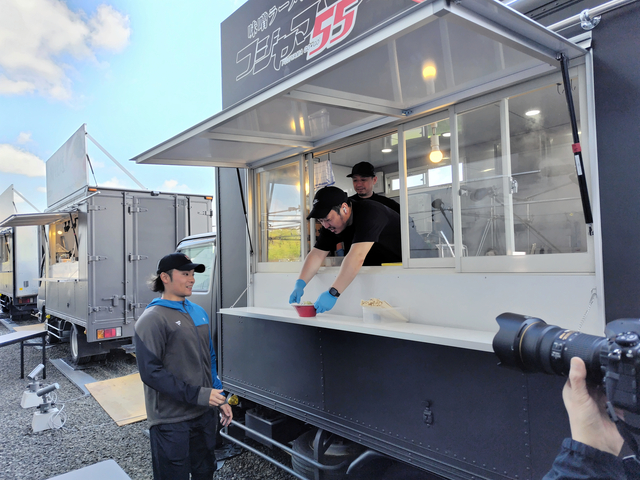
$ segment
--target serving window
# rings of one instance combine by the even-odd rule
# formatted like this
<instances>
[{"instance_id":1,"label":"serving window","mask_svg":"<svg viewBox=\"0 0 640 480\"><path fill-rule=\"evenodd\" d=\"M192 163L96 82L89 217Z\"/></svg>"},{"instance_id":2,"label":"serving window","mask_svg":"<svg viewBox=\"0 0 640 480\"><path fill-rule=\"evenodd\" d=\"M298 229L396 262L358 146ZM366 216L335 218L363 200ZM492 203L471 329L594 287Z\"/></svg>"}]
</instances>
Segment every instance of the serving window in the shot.
<instances>
[{"instance_id":1,"label":"serving window","mask_svg":"<svg viewBox=\"0 0 640 480\"><path fill-rule=\"evenodd\" d=\"M0 263L6 263L10 261L12 257L11 258L11 253L13 248L12 241L13 243L11 232L7 232L9 233L0 234ZM9 266L10 270L13 266ZM9 271L8 269L4 271Z\"/></svg>"},{"instance_id":2,"label":"serving window","mask_svg":"<svg viewBox=\"0 0 640 480\"><path fill-rule=\"evenodd\" d=\"M78 262L79 256L78 250L77 229L77 214L72 214L68 219L56 222L49 225L49 277L54 278L62 278L75 279L79 278Z\"/></svg>"},{"instance_id":3,"label":"serving window","mask_svg":"<svg viewBox=\"0 0 640 480\"><path fill-rule=\"evenodd\" d=\"M571 127L560 75L551 75L461 104L397 127L397 131L374 132L368 137L354 137L350 144L314 153L311 162L302 157L256 170L259 254L259 262L301 262L314 243L318 225L305 219L317 188L331 184L343 189L350 196L357 194L351 179L347 177L354 165L363 161L371 163L376 174L375 193L396 200L401 208L404 267L449 267L461 271L593 271L593 261L567 260L567 254L584 254L590 249L572 152ZM572 89L580 125L586 125L584 114L578 107L584 100L584 68L578 66L572 70ZM340 264L340 247L328 256L327 266ZM310 189L307 169L312 166L314 187ZM522 256L533 259L524 267L521 262ZM588 149L585 145L585 166L588 170ZM549 253L555 255L555 261L547 261ZM291 265L291 272L300 267Z\"/></svg>"},{"instance_id":4,"label":"serving window","mask_svg":"<svg viewBox=\"0 0 640 480\"><path fill-rule=\"evenodd\" d=\"M586 228L571 146L573 142L567 109L561 85L553 84L504 98L497 102L460 114L458 121L459 161L467 175L460 179L460 201L462 240L469 256L517 256L587 252ZM579 95L578 78L573 78L574 95Z\"/></svg>"},{"instance_id":5,"label":"serving window","mask_svg":"<svg viewBox=\"0 0 640 480\"><path fill-rule=\"evenodd\" d=\"M300 174L303 163L298 160L294 162L289 162L258 172L256 178L258 196L257 201L259 246L259 261L267 263L274 262L300 262L302 258L302 231L303 213L300 190L301 189ZM305 192L308 184L306 180L305 187Z\"/></svg>"}]
</instances>

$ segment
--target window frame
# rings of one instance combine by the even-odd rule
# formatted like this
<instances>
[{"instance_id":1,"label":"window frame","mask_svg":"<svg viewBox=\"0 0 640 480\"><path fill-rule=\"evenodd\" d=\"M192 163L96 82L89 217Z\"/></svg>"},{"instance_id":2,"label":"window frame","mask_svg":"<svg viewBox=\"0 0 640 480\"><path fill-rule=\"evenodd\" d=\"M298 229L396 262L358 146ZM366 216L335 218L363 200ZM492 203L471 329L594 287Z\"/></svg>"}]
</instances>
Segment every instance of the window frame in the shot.
<instances>
[{"instance_id":1,"label":"window frame","mask_svg":"<svg viewBox=\"0 0 640 480\"><path fill-rule=\"evenodd\" d=\"M407 173L425 169L412 169L407 172L405 132L418 127L448 119L451 133L451 145L452 191L456 192L460 190L458 136L458 117L467 112L494 103L501 103L501 134L506 146L510 145L509 129L505 127L504 116L508 114L508 98L563 81L560 73L556 72L510 86L488 94L462 102L414 120L396 125L398 137L398 173L385 175L385 193L391 193L389 187L393 179L400 179L400 187L392 197L398 199L401 206L401 225L403 260L402 269L446 270L459 273L566 273L591 274L595 272L595 255L594 236L587 235L586 252L556 253L549 255L510 255L486 257L462 256L439 258L409 258L409 229L407 211L409 190L406 186ZM596 161L589 145L589 133L592 127L587 99L591 88L584 63L570 67L570 77L578 77L580 87L577 102L580 106L580 124L583 149L583 158L588 184L593 185L591 179L592 163ZM312 220L308 233L306 229L306 206L312 202L314 192L312 187L306 197L301 187L301 262L259 262L260 253L254 257L254 272L275 272L286 273L299 271L314 240ZM291 157L252 169L251 180L257 187L258 174L282 166L298 162L301 186L307 181L313 186L313 156L350 146L353 142L342 139L332 148L324 147L314 152ZM389 133L389 125L354 137L358 142L367 141ZM461 209L459 196L454 194L452 199L454 214L453 219L455 231L462 231L460 216ZM253 228L256 235L261 235L259 228L259 191L253 200ZM456 251L462 251L463 241L458 234L452 244ZM323 267L336 270L340 267ZM306 239L307 235L311 237L308 244ZM424 186L426 190L434 187ZM308 170L308 181L305 175Z\"/></svg>"},{"instance_id":2,"label":"window frame","mask_svg":"<svg viewBox=\"0 0 640 480\"><path fill-rule=\"evenodd\" d=\"M252 237L258 239L256 247L257 251L254 257L252 266L254 271L258 273L284 273L298 271L303 263L308 251L305 240L307 235L306 224L306 214L307 196L304 188L300 187L301 223L300 229L301 233L300 247L301 255L301 261L297 262L275 262L261 261L263 241L261 237L264 233L260 230L261 200L259 174L274 170L298 162L298 169L300 185L305 185L306 180L305 175L308 167L305 165L306 159L306 155L297 155L299 156L286 158L251 170L250 178L252 183L251 191L255 191L255 195L251 202L252 207L249 212L252 217L251 225L253 230ZM311 186L313 179L313 175L309 174L309 183ZM310 187L310 194L312 199L312 192Z\"/></svg>"}]
</instances>

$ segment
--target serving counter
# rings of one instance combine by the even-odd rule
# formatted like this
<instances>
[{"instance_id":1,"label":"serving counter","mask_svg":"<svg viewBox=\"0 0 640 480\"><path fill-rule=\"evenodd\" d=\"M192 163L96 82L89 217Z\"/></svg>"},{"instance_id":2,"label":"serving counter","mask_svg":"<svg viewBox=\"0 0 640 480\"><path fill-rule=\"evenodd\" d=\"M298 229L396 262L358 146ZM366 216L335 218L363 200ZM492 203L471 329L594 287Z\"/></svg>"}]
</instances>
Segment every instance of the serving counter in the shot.
<instances>
[{"instance_id":1,"label":"serving counter","mask_svg":"<svg viewBox=\"0 0 640 480\"><path fill-rule=\"evenodd\" d=\"M319 314L315 317L300 317L292 307L283 309L259 307L243 307L239 308L224 308L218 312L224 315L229 315L254 318L273 321L367 334L446 346L456 347L487 352L492 352L492 341L496 332L492 332L412 323L395 322L381 323L365 323L361 317L344 316L327 313Z\"/></svg>"}]
</instances>

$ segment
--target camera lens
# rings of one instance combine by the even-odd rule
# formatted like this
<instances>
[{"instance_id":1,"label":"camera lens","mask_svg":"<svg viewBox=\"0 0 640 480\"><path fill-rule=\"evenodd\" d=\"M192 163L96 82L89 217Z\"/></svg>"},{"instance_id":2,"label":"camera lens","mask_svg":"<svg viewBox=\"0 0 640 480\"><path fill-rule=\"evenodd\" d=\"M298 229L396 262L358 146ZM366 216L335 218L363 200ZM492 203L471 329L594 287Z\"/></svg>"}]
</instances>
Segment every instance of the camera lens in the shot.
<instances>
[{"instance_id":1,"label":"camera lens","mask_svg":"<svg viewBox=\"0 0 640 480\"><path fill-rule=\"evenodd\" d=\"M493 341L493 348L503 364L531 372L541 372L560 375L568 375L570 368L570 358L579 357L584 361L587 368L587 377L590 382L598 383L602 381L603 375L600 356L607 351L607 338L583 334L555 326L547 325L542 319L510 313L504 313L496 318L500 328Z\"/></svg>"}]
</instances>

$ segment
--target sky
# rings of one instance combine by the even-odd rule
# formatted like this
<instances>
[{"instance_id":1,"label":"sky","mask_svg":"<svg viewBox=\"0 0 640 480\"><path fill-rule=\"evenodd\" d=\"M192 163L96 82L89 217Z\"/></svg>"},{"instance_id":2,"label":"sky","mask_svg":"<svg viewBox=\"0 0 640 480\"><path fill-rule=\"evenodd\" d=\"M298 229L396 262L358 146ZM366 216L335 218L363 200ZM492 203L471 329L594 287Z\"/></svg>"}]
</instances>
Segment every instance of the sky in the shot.
<instances>
[{"instance_id":1,"label":"sky","mask_svg":"<svg viewBox=\"0 0 640 480\"><path fill-rule=\"evenodd\" d=\"M220 24L246 0L190 0L186 2L163 0L0 0L0 163L0 194L11 185L41 211L47 209L45 162L82 124L86 124L87 132L146 188L159 191L213 195L213 168L146 165L136 165L130 159L221 111ZM89 140L88 151L95 175L90 177L90 184L138 189L137 185ZM32 208L18 197L16 203L19 213L33 212Z\"/></svg>"}]
</instances>

